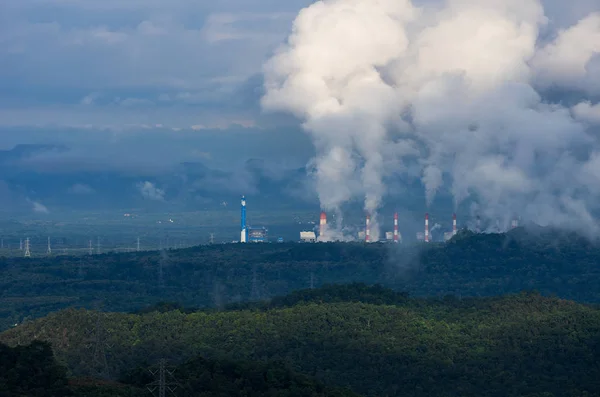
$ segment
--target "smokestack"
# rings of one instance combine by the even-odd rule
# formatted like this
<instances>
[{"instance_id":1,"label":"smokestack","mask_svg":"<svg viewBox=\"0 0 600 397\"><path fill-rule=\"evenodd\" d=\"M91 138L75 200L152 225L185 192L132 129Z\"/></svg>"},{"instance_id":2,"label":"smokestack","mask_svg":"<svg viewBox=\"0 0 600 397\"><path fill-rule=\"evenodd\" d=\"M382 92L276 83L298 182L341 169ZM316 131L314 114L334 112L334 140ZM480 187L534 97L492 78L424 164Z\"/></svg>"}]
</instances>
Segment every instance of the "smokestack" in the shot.
<instances>
[{"instance_id":1,"label":"smokestack","mask_svg":"<svg viewBox=\"0 0 600 397\"><path fill-rule=\"evenodd\" d=\"M320 216L319 231L319 237L323 237L325 233L327 224L327 216L325 212L321 212Z\"/></svg>"},{"instance_id":2,"label":"smokestack","mask_svg":"<svg viewBox=\"0 0 600 397\"><path fill-rule=\"evenodd\" d=\"M429 215L427 212L425 215L425 234L424 238L425 242L429 242L430 241L429 230Z\"/></svg>"},{"instance_id":3,"label":"smokestack","mask_svg":"<svg viewBox=\"0 0 600 397\"><path fill-rule=\"evenodd\" d=\"M455 212L453 215L453 225L452 234L453 236L457 234L457 218Z\"/></svg>"},{"instance_id":4,"label":"smokestack","mask_svg":"<svg viewBox=\"0 0 600 397\"><path fill-rule=\"evenodd\" d=\"M240 242L242 243L246 243L247 241L247 236L246 215L246 203L245 196L242 196L241 201L241 231Z\"/></svg>"},{"instance_id":5,"label":"smokestack","mask_svg":"<svg viewBox=\"0 0 600 397\"><path fill-rule=\"evenodd\" d=\"M398 223L398 212L394 213L394 224L393 237L393 241L394 243L398 243L399 242Z\"/></svg>"},{"instance_id":6,"label":"smokestack","mask_svg":"<svg viewBox=\"0 0 600 397\"><path fill-rule=\"evenodd\" d=\"M366 217L366 221L365 238L365 242L369 243L370 241L370 215L367 215Z\"/></svg>"}]
</instances>

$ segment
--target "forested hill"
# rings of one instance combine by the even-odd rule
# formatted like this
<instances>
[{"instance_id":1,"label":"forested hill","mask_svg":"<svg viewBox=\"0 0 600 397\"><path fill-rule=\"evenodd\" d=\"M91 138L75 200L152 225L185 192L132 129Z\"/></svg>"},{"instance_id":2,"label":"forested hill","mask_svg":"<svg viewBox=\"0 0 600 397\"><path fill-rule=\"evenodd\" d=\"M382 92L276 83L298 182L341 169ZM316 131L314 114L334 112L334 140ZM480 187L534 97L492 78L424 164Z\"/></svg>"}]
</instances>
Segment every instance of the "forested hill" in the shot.
<instances>
[{"instance_id":1,"label":"forested hill","mask_svg":"<svg viewBox=\"0 0 600 397\"><path fill-rule=\"evenodd\" d=\"M441 296L449 294L460 296L491 296L536 289L543 294L585 302L600 302L600 247L576 236L549 233L532 236L520 228L506 234L460 234L448 243L406 247L389 244L336 243L322 244L236 244L205 246L175 251L110 254L78 257L19 258L0 258L0 329L68 307L95 307L110 311L130 311L163 301L177 302L187 307L222 307L229 304L285 295L292 291L327 284L337 284L358 281L370 284L378 283L413 296Z\"/></svg>"},{"instance_id":2,"label":"forested hill","mask_svg":"<svg viewBox=\"0 0 600 397\"><path fill-rule=\"evenodd\" d=\"M175 373L193 387L215 385L214 379L231 380L230 387L242 384L269 387L307 388L313 394L275 394L280 395L328 395L318 381L330 387L350 386L354 392L367 396L435 397L563 397L600 397L600 309L533 293L526 293L500 298L463 298L423 299L411 298L380 288L356 284L344 287L336 286L296 293L295 297L262 310L205 311L186 313L176 310L141 314L105 313L68 309L0 334L0 342L11 344L26 343L36 339L51 342L58 360L67 366L71 376L87 376L100 373L133 386L150 382L139 375L163 358L178 369ZM266 364L248 366L232 362L262 362ZM351 394L339 391L339 396ZM272 371L279 367L286 371Z\"/></svg>"}]
</instances>

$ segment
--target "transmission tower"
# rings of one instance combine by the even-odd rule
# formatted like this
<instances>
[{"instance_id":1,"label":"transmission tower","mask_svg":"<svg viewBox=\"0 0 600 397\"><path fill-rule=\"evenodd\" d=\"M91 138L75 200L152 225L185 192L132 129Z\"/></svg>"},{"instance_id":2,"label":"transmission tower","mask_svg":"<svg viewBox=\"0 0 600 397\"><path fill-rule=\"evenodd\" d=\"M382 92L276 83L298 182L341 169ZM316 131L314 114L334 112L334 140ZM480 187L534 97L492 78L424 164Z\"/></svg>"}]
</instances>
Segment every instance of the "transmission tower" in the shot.
<instances>
[{"instance_id":1,"label":"transmission tower","mask_svg":"<svg viewBox=\"0 0 600 397\"><path fill-rule=\"evenodd\" d=\"M95 376L104 379L109 379L110 376L106 353L106 348L110 349L112 346L107 343L106 336L107 332L104 326L103 321L104 313L98 311L95 325L93 329L89 329L88 332L91 336L90 341L87 347L92 350L92 356L90 361L91 369Z\"/></svg>"},{"instance_id":2,"label":"transmission tower","mask_svg":"<svg viewBox=\"0 0 600 397\"><path fill-rule=\"evenodd\" d=\"M51 243L50 237L48 237L47 242L47 254L50 255L52 254Z\"/></svg>"},{"instance_id":3,"label":"transmission tower","mask_svg":"<svg viewBox=\"0 0 600 397\"><path fill-rule=\"evenodd\" d=\"M79 259L78 266L78 275L79 279L83 279L84 277L84 275L82 261L83 260Z\"/></svg>"},{"instance_id":4,"label":"transmission tower","mask_svg":"<svg viewBox=\"0 0 600 397\"><path fill-rule=\"evenodd\" d=\"M158 285L161 292L164 288L164 267L165 263L168 259L168 257L164 250L160 250L160 255L158 267Z\"/></svg>"},{"instance_id":5,"label":"transmission tower","mask_svg":"<svg viewBox=\"0 0 600 397\"><path fill-rule=\"evenodd\" d=\"M261 298L260 290L259 289L256 271L256 268L254 268L253 271L252 285L251 296L251 300L256 301L260 300Z\"/></svg>"},{"instance_id":6,"label":"transmission tower","mask_svg":"<svg viewBox=\"0 0 600 397\"><path fill-rule=\"evenodd\" d=\"M31 257L30 246L29 238L26 238L25 249L24 257Z\"/></svg>"},{"instance_id":7,"label":"transmission tower","mask_svg":"<svg viewBox=\"0 0 600 397\"><path fill-rule=\"evenodd\" d=\"M90 256L93 255L92 241L90 238L89 243L88 253Z\"/></svg>"},{"instance_id":8,"label":"transmission tower","mask_svg":"<svg viewBox=\"0 0 600 397\"><path fill-rule=\"evenodd\" d=\"M150 373L156 377L158 377L158 379L151 383L147 385L148 390L152 393L153 396L164 397L168 395L176 396L175 391L178 385L176 381L172 370L167 369L166 365L166 361L163 357L159 361L159 368L155 370L150 370ZM166 379L170 377L170 380Z\"/></svg>"}]
</instances>

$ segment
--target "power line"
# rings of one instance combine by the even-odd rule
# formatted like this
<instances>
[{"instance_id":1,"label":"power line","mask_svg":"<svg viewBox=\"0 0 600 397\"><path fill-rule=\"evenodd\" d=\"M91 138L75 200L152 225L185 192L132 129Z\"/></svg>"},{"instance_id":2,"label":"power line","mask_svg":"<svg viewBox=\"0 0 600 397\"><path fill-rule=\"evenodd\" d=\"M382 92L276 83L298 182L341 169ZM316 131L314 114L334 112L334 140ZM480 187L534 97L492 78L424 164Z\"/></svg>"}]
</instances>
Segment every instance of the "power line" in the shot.
<instances>
[{"instance_id":1,"label":"power line","mask_svg":"<svg viewBox=\"0 0 600 397\"><path fill-rule=\"evenodd\" d=\"M167 260L168 260L168 256L164 250L160 250L160 255L158 267L158 285L161 292L164 288L164 265Z\"/></svg>"},{"instance_id":2,"label":"power line","mask_svg":"<svg viewBox=\"0 0 600 397\"><path fill-rule=\"evenodd\" d=\"M175 379L174 375L172 370L167 369L166 365L166 361L163 357L159 361L159 368L155 370L148 370L151 374L158 377L158 379L151 383L147 385L147 389L151 392L153 396L163 397L167 397L167 392L171 395L176 396L175 389L179 386ZM170 381L167 379L170 378Z\"/></svg>"},{"instance_id":3,"label":"power line","mask_svg":"<svg viewBox=\"0 0 600 397\"><path fill-rule=\"evenodd\" d=\"M253 271L252 285L251 296L251 300L253 301L257 301L261 299L261 296L258 284L257 276L256 272L256 268L254 268Z\"/></svg>"},{"instance_id":4,"label":"power line","mask_svg":"<svg viewBox=\"0 0 600 397\"><path fill-rule=\"evenodd\" d=\"M98 311L94 328L88 331L92 336L87 347L92 349L91 365L91 369L94 373L97 376L104 379L109 379L110 375L109 370L106 353L106 349L113 347L107 343L106 338L107 331L103 323L103 319L104 313Z\"/></svg>"},{"instance_id":5,"label":"power line","mask_svg":"<svg viewBox=\"0 0 600 397\"><path fill-rule=\"evenodd\" d=\"M25 251L24 256L27 257L31 257L30 247L30 243L29 238L26 238Z\"/></svg>"}]
</instances>

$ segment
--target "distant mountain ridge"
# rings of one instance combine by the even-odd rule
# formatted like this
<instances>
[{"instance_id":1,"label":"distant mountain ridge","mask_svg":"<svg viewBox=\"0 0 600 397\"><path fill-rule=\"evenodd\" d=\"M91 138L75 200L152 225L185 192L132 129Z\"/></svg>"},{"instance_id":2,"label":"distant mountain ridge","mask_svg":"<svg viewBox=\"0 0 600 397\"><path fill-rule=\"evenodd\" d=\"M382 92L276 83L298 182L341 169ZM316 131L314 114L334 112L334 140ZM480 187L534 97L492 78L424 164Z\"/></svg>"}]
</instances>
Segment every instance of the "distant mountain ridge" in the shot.
<instances>
[{"instance_id":1,"label":"distant mountain ridge","mask_svg":"<svg viewBox=\"0 0 600 397\"><path fill-rule=\"evenodd\" d=\"M200 162L183 162L160 172L135 174L113 170L80 170L69 168L65 170L50 170L36 163L36 159L68 153L70 148L60 145L17 145L13 149L0 151L0 211L31 211L30 201L38 201L48 207L59 209L109 209L139 207L151 209L168 208L173 211L194 208L219 208L222 202L236 202L242 194L259 195L268 203L268 208L284 205L302 206L308 204L302 194L295 194L306 185L306 168L280 169L262 159L248 159L243 168L233 171L213 169ZM155 195L144 195L140 190L144 184L155 191Z\"/></svg>"}]
</instances>

